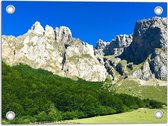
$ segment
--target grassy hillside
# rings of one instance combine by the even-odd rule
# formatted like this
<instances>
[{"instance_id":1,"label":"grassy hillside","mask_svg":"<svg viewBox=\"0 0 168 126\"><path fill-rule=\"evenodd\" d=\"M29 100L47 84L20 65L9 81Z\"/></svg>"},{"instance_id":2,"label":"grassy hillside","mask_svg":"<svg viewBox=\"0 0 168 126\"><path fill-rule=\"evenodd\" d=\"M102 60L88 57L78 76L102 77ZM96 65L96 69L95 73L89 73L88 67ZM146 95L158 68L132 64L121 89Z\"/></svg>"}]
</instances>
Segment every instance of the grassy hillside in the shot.
<instances>
[{"instance_id":1,"label":"grassy hillside","mask_svg":"<svg viewBox=\"0 0 168 126\"><path fill-rule=\"evenodd\" d=\"M84 124L91 123L166 123L167 121L167 113L166 109L162 109L163 114L164 113L162 118L160 119L155 118L154 114L157 109L137 109L139 110L130 111L132 112L127 112L119 114L116 114L104 116L99 116L90 118L80 119L67 121L64 123L80 123Z\"/></svg>"},{"instance_id":2,"label":"grassy hillside","mask_svg":"<svg viewBox=\"0 0 168 126\"><path fill-rule=\"evenodd\" d=\"M137 97L132 96L124 94L118 94L112 91L110 92L106 89L102 89L103 82L90 82L79 79L80 80L74 80L67 78L62 77L55 75L50 72L40 69L34 69L26 65L21 64L16 66L11 67L2 62L2 115L3 123L20 124L27 124L37 122L68 120L72 119L81 118L91 117L101 115L106 115L120 113L125 112L143 107L154 108L162 108L163 103L156 101L147 99L143 100ZM14 111L17 117L12 121L7 121L5 118L5 114L9 111Z\"/></svg>"},{"instance_id":3,"label":"grassy hillside","mask_svg":"<svg viewBox=\"0 0 168 126\"><path fill-rule=\"evenodd\" d=\"M138 97L143 99L147 99L147 98L155 100L162 102L167 103L167 86L157 86L159 85L154 86L152 84L149 85L141 85L136 81L132 80L130 80L124 79L126 80L122 80L116 90L117 93L122 93ZM151 87L150 85L151 85L152 85Z\"/></svg>"}]
</instances>

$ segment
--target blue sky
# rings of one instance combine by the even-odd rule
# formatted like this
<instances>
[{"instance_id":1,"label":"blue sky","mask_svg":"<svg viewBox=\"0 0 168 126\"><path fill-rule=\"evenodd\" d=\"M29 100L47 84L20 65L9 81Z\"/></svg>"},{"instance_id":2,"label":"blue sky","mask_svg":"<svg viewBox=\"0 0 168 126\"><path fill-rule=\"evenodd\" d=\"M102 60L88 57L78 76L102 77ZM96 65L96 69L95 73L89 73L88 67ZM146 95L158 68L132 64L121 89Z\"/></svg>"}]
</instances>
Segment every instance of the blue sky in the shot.
<instances>
[{"instance_id":1,"label":"blue sky","mask_svg":"<svg viewBox=\"0 0 168 126\"><path fill-rule=\"evenodd\" d=\"M96 3L92 2L37 2L13 2L10 1L2 3L2 35L12 35L17 36L26 33L36 21L39 21L44 28L47 24L53 27L66 26L70 28L72 32L73 37L79 38L84 41L94 45L94 46L99 38L105 41L111 41L116 35L121 34L130 34L133 32L136 21L141 19L150 18L156 16L153 11L156 6L162 6L164 10L161 17L166 17L167 13L167 7L166 3L122 3L116 2L106 3L100 2ZM14 5L16 9L15 13L11 15L6 13L6 6L10 4Z\"/></svg>"}]
</instances>

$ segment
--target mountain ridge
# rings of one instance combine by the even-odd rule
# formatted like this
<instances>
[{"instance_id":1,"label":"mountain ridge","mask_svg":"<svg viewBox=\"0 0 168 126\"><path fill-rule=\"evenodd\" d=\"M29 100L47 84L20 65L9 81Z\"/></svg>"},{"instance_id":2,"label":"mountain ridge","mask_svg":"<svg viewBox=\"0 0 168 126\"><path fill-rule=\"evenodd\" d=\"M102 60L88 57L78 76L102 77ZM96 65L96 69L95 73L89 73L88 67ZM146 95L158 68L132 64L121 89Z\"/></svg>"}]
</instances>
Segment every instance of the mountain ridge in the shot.
<instances>
[{"instance_id":1,"label":"mountain ridge","mask_svg":"<svg viewBox=\"0 0 168 126\"><path fill-rule=\"evenodd\" d=\"M162 80L167 80L167 72L165 71L167 67L166 60L167 62L166 56L167 56L166 52L167 38L166 40L167 27L166 23L167 19L165 18L153 17L155 18L141 20L137 22L135 26L134 33L130 35L118 35L110 42L104 42L103 40L99 40L95 49L93 46L76 38L73 38L71 31L68 27L63 26L57 27L55 29L48 25L46 25L44 29L39 22L35 22L26 34L21 35L17 37L9 36L2 36L2 58L7 64L11 65L15 65L21 63L26 64L34 68L41 68L52 72L59 75L69 77L74 79L81 78L88 81L105 81L109 76L113 80L117 80L121 77L128 78L135 78L145 80L153 79L154 78ZM132 51L135 47L137 50L139 46L134 46L138 43L142 43L145 42L144 47L145 48L154 48L154 52L147 54L148 58L144 58L143 63L135 63L134 60L137 56L136 55L132 56L132 53L139 54L136 52ZM147 43L151 43L150 42L162 44L164 46L157 46L157 48ZM144 48L144 54L140 54L141 57L146 56ZM141 36L147 36L146 38Z\"/></svg>"}]
</instances>

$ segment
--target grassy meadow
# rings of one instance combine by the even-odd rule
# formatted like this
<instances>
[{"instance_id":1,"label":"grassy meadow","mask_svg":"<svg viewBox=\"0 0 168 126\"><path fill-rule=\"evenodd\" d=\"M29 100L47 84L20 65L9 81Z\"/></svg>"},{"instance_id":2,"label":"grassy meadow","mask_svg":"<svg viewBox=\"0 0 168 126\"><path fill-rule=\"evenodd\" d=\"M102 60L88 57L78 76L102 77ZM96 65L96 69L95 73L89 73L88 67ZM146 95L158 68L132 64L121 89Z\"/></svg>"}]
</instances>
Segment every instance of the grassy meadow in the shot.
<instances>
[{"instance_id":1,"label":"grassy meadow","mask_svg":"<svg viewBox=\"0 0 168 126\"><path fill-rule=\"evenodd\" d=\"M140 85L137 81L126 79L124 80L122 80L116 90L117 93L121 93L130 95L141 98L142 99L147 99L147 98L149 99L156 100L160 102L167 103L167 86L161 86L149 84L150 85Z\"/></svg>"},{"instance_id":2,"label":"grassy meadow","mask_svg":"<svg viewBox=\"0 0 168 126\"><path fill-rule=\"evenodd\" d=\"M157 109L149 109L145 108L141 108L130 112L127 112L119 114L108 115L104 116L100 116L88 118L73 120L68 121L66 122L73 123L79 123L83 124L94 123L166 123L167 121L167 110L165 109L161 109L163 113L164 113L162 118L160 119L155 118L154 114Z\"/></svg>"}]
</instances>

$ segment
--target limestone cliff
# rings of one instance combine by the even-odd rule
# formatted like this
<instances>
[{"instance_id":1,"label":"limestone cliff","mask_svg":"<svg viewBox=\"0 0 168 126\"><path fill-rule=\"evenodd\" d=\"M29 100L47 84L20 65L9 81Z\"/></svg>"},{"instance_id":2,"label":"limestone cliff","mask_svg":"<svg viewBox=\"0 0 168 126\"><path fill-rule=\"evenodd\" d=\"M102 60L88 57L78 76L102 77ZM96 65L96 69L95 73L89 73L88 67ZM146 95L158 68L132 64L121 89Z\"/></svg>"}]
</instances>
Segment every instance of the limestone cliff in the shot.
<instances>
[{"instance_id":1,"label":"limestone cliff","mask_svg":"<svg viewBox=\"0 0 168 126\"><path fill-rule=\"evenodd\" d=\"M41 68L52 72L59 75L74 78L78 77L86 80L93 81L104 81L106 78L106 70L103 65L99 63L97 59L94 55L93 46L78 39L72 38L72 34L69 28L64 26L58 27L54 29L50 26L46 25L45 30L39 22L35 22L31 28L26 34L17 37L11 36L2 36L2 58L4 62L11 65L15 65L21 63L26 64L34 68Z\"/></svg>"}]
</instances>

